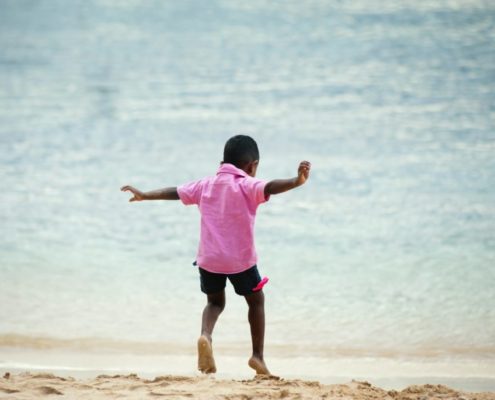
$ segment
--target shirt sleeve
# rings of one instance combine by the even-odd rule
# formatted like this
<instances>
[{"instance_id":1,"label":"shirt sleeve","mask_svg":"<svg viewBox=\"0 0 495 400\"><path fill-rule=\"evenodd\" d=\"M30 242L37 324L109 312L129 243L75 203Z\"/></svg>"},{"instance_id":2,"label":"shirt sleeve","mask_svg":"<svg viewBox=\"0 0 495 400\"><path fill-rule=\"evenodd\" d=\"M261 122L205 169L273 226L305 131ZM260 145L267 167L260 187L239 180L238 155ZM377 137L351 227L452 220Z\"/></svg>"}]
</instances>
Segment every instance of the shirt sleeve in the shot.
<instances>
[{"instance_id":1,"label":"shirt sleeve","mask_svg":"<svg viewBox=\"0 0 495 400\"><path fill-rule=\"evenodd\" d=\"M267 181L257 179L251 177L247 177L244 182L244 186L245 192L249 197L256 207L257 206L267 201L268 201L270 196L265 196L264 190L267 183Z\"/></svg>"},{"instance_id":2,"label":"shirt sleeve","mask_svg":"<svg viewBox=\"0 0 495 400\"><path fill-rule=\"evenodd\" d=\"M183 204L188 205L199 204L201 196L202 191L203 181L202 180L198 180L181 185L177 187L177 190L179 197Z\"/></svg>"}]
</instances>

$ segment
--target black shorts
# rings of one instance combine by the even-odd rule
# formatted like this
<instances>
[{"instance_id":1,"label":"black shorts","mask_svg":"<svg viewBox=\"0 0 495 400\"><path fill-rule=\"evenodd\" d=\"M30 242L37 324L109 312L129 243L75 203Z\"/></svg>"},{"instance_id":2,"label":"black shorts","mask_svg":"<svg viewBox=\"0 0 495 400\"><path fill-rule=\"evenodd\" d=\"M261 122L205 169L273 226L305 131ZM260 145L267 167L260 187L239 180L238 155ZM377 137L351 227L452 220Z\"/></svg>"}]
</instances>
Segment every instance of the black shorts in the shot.
<instances>
[{"instance_id":1,"label":"black shorts","mask_svg":"<svg viewBox=\"0 0 495 400\"><path fill-rule=\"evenodd\" d=\"M212 294L220 292L224 290L226 286L226 280L229 279L237 294L243 296L254 293L253 289L256 287L261 280L261 278L256 265L242 272L235 274L223 274L213 273L200 268L199 268L201 287L201 291L206 294Z\"/></svg>"}]
</instances>

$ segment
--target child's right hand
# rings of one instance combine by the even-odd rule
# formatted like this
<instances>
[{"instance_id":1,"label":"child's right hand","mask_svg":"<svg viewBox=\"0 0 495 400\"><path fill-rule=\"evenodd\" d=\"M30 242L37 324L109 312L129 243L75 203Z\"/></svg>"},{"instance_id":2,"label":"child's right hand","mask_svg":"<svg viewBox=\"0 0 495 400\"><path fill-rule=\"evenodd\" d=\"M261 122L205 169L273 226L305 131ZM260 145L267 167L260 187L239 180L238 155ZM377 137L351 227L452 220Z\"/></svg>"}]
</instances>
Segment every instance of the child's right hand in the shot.
<instances>
[{"instance_id":1,"label":"child's right hand","mask_svg":"<svg viewBox=\"0 0 495 400\"><path fill-rule=\"evenodd\" d=\"M129 202L137 201L141 201L144 200L144 194L140 191L132 186L126 185L121 188L121 191L125 191L123 192L129 191L134 195L133 197L129 199Z\"/></svg>"},{"instance_id":2,"label":"child's right hand","mask_svg":"<svg viewBox=\"0 0 495 400\"><path fill-rule=\"evenodd\" d=\"M297 186L303 185L309 177L309 173L311 168L311 163L308 161L302 161L299 166L298 171L298 175L296 179Z\"/></svg>"}]
</instances>

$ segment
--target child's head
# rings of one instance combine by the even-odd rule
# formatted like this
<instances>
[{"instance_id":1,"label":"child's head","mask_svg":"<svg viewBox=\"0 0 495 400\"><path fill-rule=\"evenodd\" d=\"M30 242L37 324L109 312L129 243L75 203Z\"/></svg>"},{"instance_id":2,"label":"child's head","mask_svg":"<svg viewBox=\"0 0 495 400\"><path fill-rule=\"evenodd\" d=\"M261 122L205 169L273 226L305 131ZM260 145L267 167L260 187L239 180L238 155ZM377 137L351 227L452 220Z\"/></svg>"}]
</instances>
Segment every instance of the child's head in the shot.
<instances>
[{"instance_id":1,"label":"child's head","mask_svg":"<svg viewBox=\"0 0 495 400\"><path fill-rule=\"evenodd\" d=\"M225 143L224 152L223 163L228 163L232 164L238 168L243 170L252 176L255 176L257 167L259 160L259 152L257 144L251 137L244 135L237 135L231 138Z\"/></svg>"}]
</instances>

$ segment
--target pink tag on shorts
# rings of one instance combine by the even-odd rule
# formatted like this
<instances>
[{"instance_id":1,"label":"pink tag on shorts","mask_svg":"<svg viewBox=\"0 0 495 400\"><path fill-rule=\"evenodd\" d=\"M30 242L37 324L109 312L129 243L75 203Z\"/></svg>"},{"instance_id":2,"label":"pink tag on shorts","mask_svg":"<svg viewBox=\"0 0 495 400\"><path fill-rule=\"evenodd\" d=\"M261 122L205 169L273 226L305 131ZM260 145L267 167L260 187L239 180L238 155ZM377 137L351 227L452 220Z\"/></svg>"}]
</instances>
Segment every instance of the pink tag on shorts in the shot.
<instances>
[{"instance_id":1,"label":"pink tag on shorts","mask_svg":"<svg viewBox=\"0 0 495 400\"><path fill-rule=\"evenodd\" d=\"M268 277L264 277L258 284L255 288L252 289L253 292L256 292L261 290L266 284L269 280L269 278Z\"/></svg>"}]
</instances>

